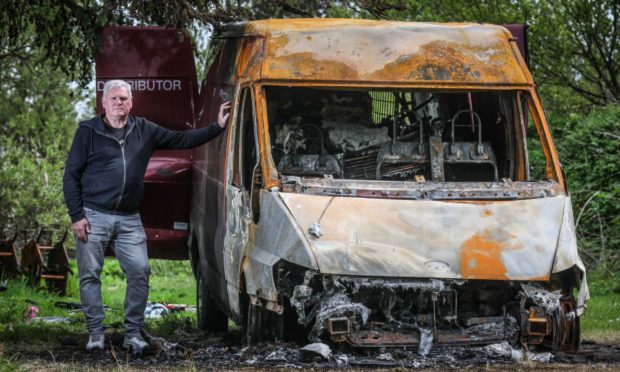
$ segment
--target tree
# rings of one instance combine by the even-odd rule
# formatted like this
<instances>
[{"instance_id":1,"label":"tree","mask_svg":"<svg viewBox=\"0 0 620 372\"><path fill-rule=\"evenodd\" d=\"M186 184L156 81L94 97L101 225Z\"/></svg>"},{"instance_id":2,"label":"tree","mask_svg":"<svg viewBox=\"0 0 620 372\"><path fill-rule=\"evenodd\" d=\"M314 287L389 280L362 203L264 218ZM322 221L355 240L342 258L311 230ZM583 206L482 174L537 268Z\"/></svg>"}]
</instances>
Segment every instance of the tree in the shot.
<instances>
[{"instance_id":1,"label":"tree","mask_svg":"<svg viewBox=\"0 0 620 372\"><path fill-rule=\"evenodd\" d=\"M391 10L386 12L389 18L416 21L482 22L499 24L514 23L529 24L529 48L533 73L537 82L546 88L550 96L557 103L568 97L573 105L576 101L570 97L565 88L591 104L600 105L620 101L620 19L620 3L616 0L577 0L567 1L553 0L549 1L527 0L485 0L473 2L464 0L408 0L404 10L400 11ZM557 99L556 95L560 95L562 99Z\"/></svg>"},{"instance_id":2,"label":"tree","mask_svg":"<svg viewBox=\"0 0 620 372\"><path fill-rule=\"evenodd\" d=\"M34 228L41 225L59 224L68 227L69 220L64 206L62 194L62 177L67 151L77 124L74 108L74 96L65 75L55 72L44 65L35 65L28 62L39 58L35 56L23 63L19 60L0 59L0 67L3 77L0 81L0 222L1 227L11 226L18 229ZM32 50L23 53L33 54Z\"/></svg>"},{"instance_id":3,"label":"tree","mask_svg":"<svg viewBox=\"0 0 620 372\"><path fill-rule=\"evenodd\" d=\"M97 31L102 27L110 25L155 25L173 27L193 31L209 25L216 27L221 23L230 21L271 17L328 16L328 10L336 3L366 10L372 14L381 15L382 9L390 5L387 0L378 1L356 0L349 2L333 2L329 0L300 1L296 0L259 1L237 0L233 5L230 0L221 1L213 0L101 0L63 1L43 0L35 2L24 0L6 0L0 10L0 60L7 59L25 61L33 56L27 52L33 50L40 51L39 62L66 73L72 80L78 80L84 86L91 81L95 54L100 43Z\"/></svg>"},{"instance_id":4,"label":"tree","mask_svg":"<svg viewBox=\"0 0 620 372\"><path fill-rule=\"evenodd\" d=\"M555 1L538 3L530 8L536 11L532 16L537 29L533 31L532 39L536 52L536 69L544 79L555 85L563 85L568 87L591 103L597 105L620 102L620 2L613 0L602 1L590 0Z\"/></svg>"},{"instance_id":5,"label":"tree","mask_svg":"<svg viewBox=\"0 0 620 372\"><path fill-rule=\"evenodd\" d=\"M555 114L550 116L551 125L555 128L557 148L565 170L573 199L573 204L579 242L588 262L603 270L617 270L620 266L620 163L617 158L620 153L620 104L609 104L604 107L597 107L586 115L574 113L561 115Z\"/></svg>"}]
</instances>

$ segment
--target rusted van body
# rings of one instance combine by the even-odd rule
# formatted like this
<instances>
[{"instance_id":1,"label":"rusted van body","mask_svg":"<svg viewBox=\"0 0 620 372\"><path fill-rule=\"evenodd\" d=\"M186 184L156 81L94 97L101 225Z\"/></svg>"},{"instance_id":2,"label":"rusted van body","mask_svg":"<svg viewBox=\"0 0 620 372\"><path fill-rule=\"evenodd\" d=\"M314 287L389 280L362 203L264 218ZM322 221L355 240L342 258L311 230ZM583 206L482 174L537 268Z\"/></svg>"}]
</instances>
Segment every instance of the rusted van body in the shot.
<instances>
[{"instance_id":1,"label":"rusted van body","mask_svg":"<svg viewBox=\"0 0 620 372\"><path fill-rule=\"evenodd\" d=\"M190 225L190 256L198 276L199 317L207 328L222 329L226 316L245 326L250 341L265 337L283 338L301 334L362 347L411 346L430 341L439 344L481 344L504 340L557 347L579 347L579 323L588 295L584 265L578 256L570 198L536 86L512 35L503 27L493 25L412 23L359 20L316 19L255 21L228 25L212 40L212 62L201 91L197 127L213 122L222 99L232 98L233 108L227 134L194 151L192 202ZM533 146L545 157L541 179L531 177L528 156ZM533 122L535 138L527 131L528 121Z\"/></svg>"}]
</instances>

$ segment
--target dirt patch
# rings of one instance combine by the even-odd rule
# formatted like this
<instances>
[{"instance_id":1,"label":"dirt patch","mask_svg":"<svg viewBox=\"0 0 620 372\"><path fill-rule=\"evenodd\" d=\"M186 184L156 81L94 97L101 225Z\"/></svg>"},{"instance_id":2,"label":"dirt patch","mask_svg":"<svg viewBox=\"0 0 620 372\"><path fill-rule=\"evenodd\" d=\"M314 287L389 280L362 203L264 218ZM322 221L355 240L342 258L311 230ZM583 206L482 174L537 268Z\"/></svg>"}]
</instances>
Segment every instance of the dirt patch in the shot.
<instances>
[{"instance_id":1,"label":"dirt patch","mask_svg":"<svg viewBox=\"0 0 620 372\"><path fill-rule=\"evenodd\" d=\"M231 369L238 370L334 368L385 368L400 367L420 369L445 369L449 368L470 369L488 368L497 370L529 368L558 370L569 364L572 370L596 365L603 369L620 367L620 345L613 343L584 342L580 351L576 353L556 352L552 354L542 350L532 350L528 353L520 349L514 349L505 344L496 344L492 347L433 348L427 356L421 356L417 350L399 349L380 349L369 351L360 351L349 348L332 348L330 356L326 359L320 356L300 352L302 345L290 344L261 344L249 347L242 345L240 332L236 331L222 336L205 336L201 334L193 334L185 340L174 343L159 337L152 339L153 348L142 356L136 357L121 347L123 339L122 332L114 332L107 335L106 350L87 353L84 349L85 335L60 339L56 343L35 346L26 344L4 345L2 358L17 364L25 364L29 369L72 368L79 365L81 369L93 369L118 367L125 369L188 369Z\"/></svg>"}]
</instances>

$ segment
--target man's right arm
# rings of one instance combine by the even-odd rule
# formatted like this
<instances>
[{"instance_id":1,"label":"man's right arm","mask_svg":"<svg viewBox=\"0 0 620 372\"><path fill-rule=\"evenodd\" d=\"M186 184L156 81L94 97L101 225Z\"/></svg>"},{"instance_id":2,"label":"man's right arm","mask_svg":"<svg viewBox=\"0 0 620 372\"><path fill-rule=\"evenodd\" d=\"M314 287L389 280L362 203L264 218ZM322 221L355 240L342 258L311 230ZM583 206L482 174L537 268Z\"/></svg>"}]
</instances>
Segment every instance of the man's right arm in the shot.
<instances>
[{"instance_id":1,"label":"man's right arm","mask_svg":"<svg viewBox=\"0 0 620 372\"><path fill-rule=\"evenodd\" d=\"M89 134L90 129L83 127L79 127L74 137L65 165L65 170L63 178L63 191L66 203L72 222L72 228L78 239L87 243L90 228L83 209L82 194L82 184L81 179L87 163L88 152L88 148L86 144L86 139Z\"/></svg>"},{"instance_id":2,"label":"man's right arm","mask_svg":"<svg viewBox=\"0 0 620 372\"><path fill-rule=\"evenodd\" d=\"M87 141L89 128L79 127L76 133L67 158L63 179L63 191L65 200L72 223L79 221L85 218L82 199L82 175L86 167L88 154Z\"/></svg>"}]
</instances>

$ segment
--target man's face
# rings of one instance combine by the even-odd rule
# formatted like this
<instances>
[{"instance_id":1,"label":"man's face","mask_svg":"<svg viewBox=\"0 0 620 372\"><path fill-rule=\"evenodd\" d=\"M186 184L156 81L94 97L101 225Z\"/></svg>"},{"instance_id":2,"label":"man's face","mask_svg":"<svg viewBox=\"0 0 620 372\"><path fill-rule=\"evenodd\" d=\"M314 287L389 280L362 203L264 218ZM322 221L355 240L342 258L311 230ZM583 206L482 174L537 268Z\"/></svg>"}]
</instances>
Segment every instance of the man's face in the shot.
<instances>
[{"instance_id":1,"label":"man's face","mask_svg":"<svg viewBox=\"0 0 620 372\"><path fill-rule=\"evenodd\" d=\"M109 90L106 96L102 97L102 104L105 111L106 117L110 118L115 117L124 117L128 115L132 107L132 98L129 94L126 88L118 87Z\"/></svg>"}]
</instances>

